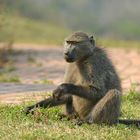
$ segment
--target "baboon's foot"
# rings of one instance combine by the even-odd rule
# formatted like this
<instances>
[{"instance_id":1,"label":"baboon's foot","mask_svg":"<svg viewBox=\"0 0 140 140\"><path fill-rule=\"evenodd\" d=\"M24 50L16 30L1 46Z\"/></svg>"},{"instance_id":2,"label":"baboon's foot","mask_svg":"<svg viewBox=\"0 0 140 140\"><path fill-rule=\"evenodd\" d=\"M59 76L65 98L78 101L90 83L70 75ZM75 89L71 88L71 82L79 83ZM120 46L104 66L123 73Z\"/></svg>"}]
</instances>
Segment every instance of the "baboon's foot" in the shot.
<instances>
[{"instance_id":1,"label":"baboon's foot","mask_svg":"<svg viewBox=\"0 0 140 140\"><path fill-rule=\"evenodd\" d=\"M89 124L93 124L93 118L91 117L87 117L87 118L83 120L81 119L80 118L75 121L75 124L80 126L81 125L84 123Z\"/></svg>"},{"instance_id":2,"label":"baboon's foot","mask_svg":"<svg viewBox=\"0 0 140 140\"><path fill-rule=\"evenodd\" d=\"M80 126L84 123L86 122L80 119L78 119L74 121L74 124Z\"/></svg>"},{"instance_id":3,"label":"baboon's foot","mask_svg":"<svg viewBox=\"0 0 140 140\"><path fill-rule=\"evenodd\" d=\"M62 119L65 118L68 120L73 120L77 118L78 117L74 114L70 114L66 115L66 114L61 113L59 114L58 115L60 120L64 120Z\"/></svg>"}]
</instances>

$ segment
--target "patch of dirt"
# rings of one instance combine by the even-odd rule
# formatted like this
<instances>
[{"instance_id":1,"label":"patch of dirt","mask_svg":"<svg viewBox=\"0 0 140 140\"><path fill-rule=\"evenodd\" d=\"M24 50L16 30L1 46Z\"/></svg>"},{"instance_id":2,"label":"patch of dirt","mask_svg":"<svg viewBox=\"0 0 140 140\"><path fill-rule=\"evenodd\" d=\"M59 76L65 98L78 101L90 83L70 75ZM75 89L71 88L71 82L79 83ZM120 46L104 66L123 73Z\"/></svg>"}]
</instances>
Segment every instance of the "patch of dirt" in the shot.
<instances>
[{"instance_id":1,"label":"patch of dirt","mask_svg":"<svg viewBox=\"0 0 140 140\"><path fill-rule=\"evenodd\" d=\"M63 77L65 68L65 64L66 64L63 58L63 54L62 53L63 49L62 47L39 45L20 44L16 44L13 49L17 50L22 53L13 56L15 60L14 64L15 70L10 72L10 75L15 75L20 77L21 81L22 84L18 87L19 86L13 88L12 84L9 84L6 89L6 87L0 88L0 100L1 103L17 103L25 101L28 99L32 99L35 97L31 96L31 92L37 95L39 91L40 92L44 91L44 83L48 82L51 87L49 90L53 90L56 86L63 82ZM140 91L140 76L139 72L140 68L140 54L137 50L133 49L115 48L106 48L106 51L116 67L122 81L122 85L124 92L130 89L132 85L135 86L136 90ZM36 88L34 87L40 83L40 87ZM21 98L26 95L26 100L25 100ZM5 90L7 94L4 94L3 90ZM17 89L20 89L20 96L19 94L19 90ZM4 85L0 84L0 87ZM28 91L27 89L32 89ZM26 87L28 84L28 88ZM46 86L46 90L47 92L47 88Z\"/></svg>"}]
</instances>

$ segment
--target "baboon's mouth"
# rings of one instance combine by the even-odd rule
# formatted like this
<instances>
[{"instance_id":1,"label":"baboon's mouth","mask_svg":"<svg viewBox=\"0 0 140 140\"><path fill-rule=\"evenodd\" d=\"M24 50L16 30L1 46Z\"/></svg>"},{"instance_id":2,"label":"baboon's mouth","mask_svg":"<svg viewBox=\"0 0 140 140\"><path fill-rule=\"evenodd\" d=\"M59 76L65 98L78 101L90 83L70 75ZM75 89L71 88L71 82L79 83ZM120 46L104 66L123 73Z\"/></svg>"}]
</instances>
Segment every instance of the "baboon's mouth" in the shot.
<instances>
[{"instance_id":1,"label":"baboon's mouth","mask_svg":"<svg viewBox=\"0 0 140 140\"><path fill-rule=\"evenodd\" d=\"M65 60L70 63L74 62L75 61L74 58L66 57L65 56Z\"/></svg>"}]
</instances>

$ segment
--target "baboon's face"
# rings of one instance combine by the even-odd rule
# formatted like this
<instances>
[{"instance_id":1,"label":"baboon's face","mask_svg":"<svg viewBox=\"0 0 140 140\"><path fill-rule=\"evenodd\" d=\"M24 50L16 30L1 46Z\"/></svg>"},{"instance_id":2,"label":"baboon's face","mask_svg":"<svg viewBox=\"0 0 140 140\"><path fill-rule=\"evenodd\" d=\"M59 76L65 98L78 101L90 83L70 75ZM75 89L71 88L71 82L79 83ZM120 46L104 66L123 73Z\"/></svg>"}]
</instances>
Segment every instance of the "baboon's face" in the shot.
<instances>
[{"instance_id":1,"label":"baboon's face","mask_svg":"<svg viewBox=\"0 0 140 140\"><path fill-rule=\"evenodd\" d=\"M94 46L93 47L93 42L90 41L92 40L85 38L87 39L80 40L80 42L77 38L77 41L75 36L75 40L66 40L64 44L64 57L67 62L71 63L77 61L79 61L91 54L93 50Z\"/></svg>"}]
</instances>

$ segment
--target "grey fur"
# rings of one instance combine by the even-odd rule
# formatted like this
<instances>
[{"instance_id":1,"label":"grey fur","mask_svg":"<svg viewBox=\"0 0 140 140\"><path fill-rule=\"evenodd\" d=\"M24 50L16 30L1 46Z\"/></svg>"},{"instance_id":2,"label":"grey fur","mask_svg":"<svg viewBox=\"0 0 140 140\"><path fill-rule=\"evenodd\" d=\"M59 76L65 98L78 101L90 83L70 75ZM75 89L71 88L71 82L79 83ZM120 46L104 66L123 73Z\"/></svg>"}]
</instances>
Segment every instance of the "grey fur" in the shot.
<instances>
[{"instance_id":1,"label":"grey fur","mask_svg":"<svg viewBox=\"0 0 140 140\"><path fill-rule=\"evenodd\" d=\"M67 65L64 78L64 83L57 87L53 92L53 96L38 103L34 105L27 107L25 110L26 113L32 112L35 107L52 107L58 105L64 105L65 111L65 115L71 118L77 118L77 123L80 124L84 122L91 124L92 123L99 123L114 124L119 122L125 124L140 124L140 120L134 121L129 120L129 122L126 120L119 120L121 100L122 92L121 83L117 73L112 63L104 50L96 46L95 40L94 40L93 36L89 36L83 32L75 32L75 33L66 38L64 48L64 57L67 62Z\"/></svg>"},{"instance_id":2,"label":"grey fur","mask_svg":"<svg viewBox=\"0 0 140 140\"><path fill-rule=\"evenodd\" d=\"M86 88L93 88L98 90L94 91L90 91L89 95L90 94L95 94L94 92L98 92L96 93L99 97L100 96L98 99L94 98L93 100L88 100L84 98L82 98L78 96L72 95L73 99L73 105L76 111L82 120L87 119L87 115L88 117L89 115L94 118L93 121L94 122L98 121L97 122L100 122L99 119L100 118L111 122L118 119L120 111L120 106L121 90L122 92L120 80L114 67L109 59L106 54L104 50L96 46L91 44L88 46L86 46L86 42L83 46L85 47L84 50L86 49L93 50L91 54L87 57L85 59L81 59L76 61L72 63L67 63L67 66L65 75L64 79L64 83L69 83ZM105 104L106 102L111 105L104 110L104 114L102 111L102 116L98 116L98 120L93 112L101 111L102 104ZM88 37L87 35L82 32L77 32L69 37L69 41L72 41L73 36L76 40L77 35L79 37L82 33L82 38L85 34L85 39L89 38ZM108 113L108 118L104 118L104 115ZM85 50L80 52L85 53ZM89 48L89 46L93 48L93 49ZM114 111L111 111L113 107ZM110 98L112 98L111 102Z\"/></svg>"}]
</instances>

